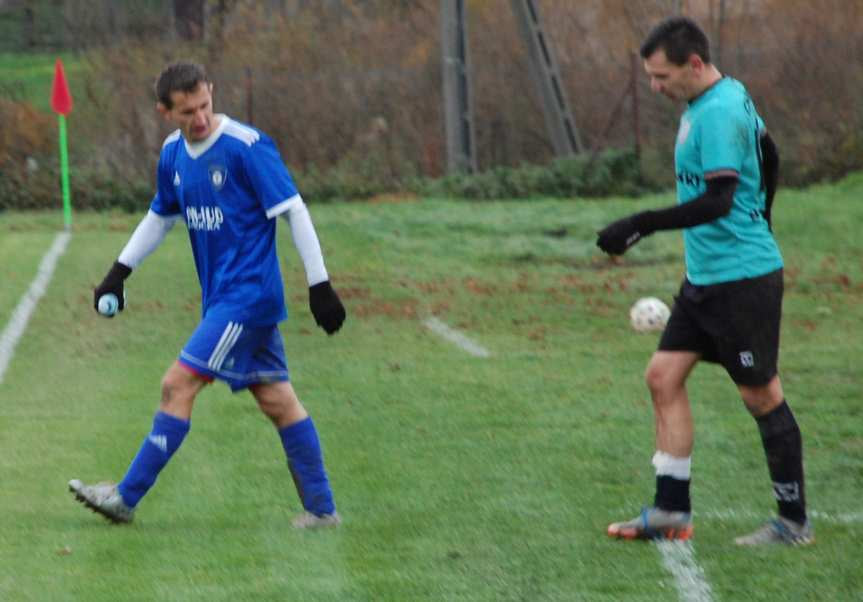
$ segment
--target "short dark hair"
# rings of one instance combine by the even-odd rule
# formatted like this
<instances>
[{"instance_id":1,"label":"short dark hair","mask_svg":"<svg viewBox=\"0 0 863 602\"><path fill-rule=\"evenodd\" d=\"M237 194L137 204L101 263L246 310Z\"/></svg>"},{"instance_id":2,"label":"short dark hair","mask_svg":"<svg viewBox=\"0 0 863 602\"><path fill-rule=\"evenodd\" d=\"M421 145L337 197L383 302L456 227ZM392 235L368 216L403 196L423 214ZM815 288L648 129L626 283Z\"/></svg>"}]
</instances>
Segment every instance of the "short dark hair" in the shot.
<instances>
[{"instance_id":1,"label":"short dark hair","mask_svg":"<svg viewBox=\"0 0 863 602\"><path fill-rule=\"evenodd\" d=\"M699 26L692 19L677 16L666 19L655 26L647 36L640 49L640 54L643 59L647 59L658 50L664 50L667 58L670 63L680 66L684 64L692 54L697 54L704 63L710 63L709 44L708 38Z\"/></svg>"},{"instance_id":2,"label":"short dark hair","mask_svg":"<svg viewBox=\"0 0 863 602\"><path fill-rule=\"evenodd\" d=\"M178 62L170 65L163 70L158 77L155 86L155 93L158 100L168 109L172 108L171 93L176 92L192 93L197 89L200 83L210 83L205 68L200 64L188 62Z\"/></svg>"}]
</instances>

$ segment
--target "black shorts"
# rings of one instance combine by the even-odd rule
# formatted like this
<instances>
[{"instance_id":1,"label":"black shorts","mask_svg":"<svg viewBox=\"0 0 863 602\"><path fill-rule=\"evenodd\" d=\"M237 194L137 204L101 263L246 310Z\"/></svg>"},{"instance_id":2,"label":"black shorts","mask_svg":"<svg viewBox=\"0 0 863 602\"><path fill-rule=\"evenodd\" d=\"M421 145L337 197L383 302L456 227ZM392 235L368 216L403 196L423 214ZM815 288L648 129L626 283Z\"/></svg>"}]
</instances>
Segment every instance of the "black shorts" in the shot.
<instances>
[{"instance_id":1,"label":"black shorts","mask_svg":"<svg viewBox=\"0 0 863 602\"><path fill-rule=\"evenodd\" d=\"M756 386L766 385L777 373L777 368L783 286L783 269L759 277L705 286L697 286L684 279L658 346L660 351L691 351L701 354L703 360L722 364L734 382L741 385Z\"/></svg>"}]
</instances>

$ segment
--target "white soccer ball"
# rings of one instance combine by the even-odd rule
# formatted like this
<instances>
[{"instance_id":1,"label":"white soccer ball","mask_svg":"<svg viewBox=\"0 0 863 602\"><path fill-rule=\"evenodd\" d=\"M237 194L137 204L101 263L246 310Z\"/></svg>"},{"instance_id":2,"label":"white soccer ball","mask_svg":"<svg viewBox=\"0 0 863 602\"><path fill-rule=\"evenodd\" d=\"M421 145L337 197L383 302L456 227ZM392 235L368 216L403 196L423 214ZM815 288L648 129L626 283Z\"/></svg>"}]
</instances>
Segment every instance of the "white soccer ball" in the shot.
<instances>
[{"instance_id":1,"label":"white soccer ball","mask_svg":"<svg viewBox=\"0 0 863 602\"><path fill-rule=\"evenodd\" d=\"M670 310L664 302L655 297L646 297L638 300L630 309L630 321L633 329L639 332L646 332L661 331L665 326L670 315Z\"/></svg>"},{"instance_id":2,"label":"white soccer ball","mask_svg":"<svg viewBox=\"0 0 863 602\"><path fill-rule=\"evenodd\" d=\"M117 312L119 305L118 297L112 293L108 293L101 296L98 301L97 307L100 314L106 317L113 317Z\"/></svg>"}]
</instances>

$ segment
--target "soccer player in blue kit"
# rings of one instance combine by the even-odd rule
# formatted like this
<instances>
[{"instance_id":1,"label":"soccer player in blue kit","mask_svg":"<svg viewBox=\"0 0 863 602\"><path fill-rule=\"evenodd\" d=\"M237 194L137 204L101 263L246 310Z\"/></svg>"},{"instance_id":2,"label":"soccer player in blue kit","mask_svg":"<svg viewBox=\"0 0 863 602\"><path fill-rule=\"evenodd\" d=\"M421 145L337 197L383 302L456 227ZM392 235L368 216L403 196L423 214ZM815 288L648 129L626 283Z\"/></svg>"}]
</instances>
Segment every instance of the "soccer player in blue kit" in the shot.
<instances>
[{"instance_id":1,"label":"soccer player in blue kit","mask_svg":"<svg viewBox=\"0 0 863 602\"><path fill-rule=\"evenodd\" d=\"M647 366L645 379L652 395L656 433L656 492L654 504L632 520L609 524L608 535L628 539L686 539L691 536L690 469L695 430L685 381L698 361L721 363L736 384L745 405L758 424L780 514L753 533L734 539L739 546L778 543L801 545L815 541L806 514L800 429L784 397L777 369L784 264L772 232L770 211L778 175L778 152L742 83L722 75L710 61L708 39L694 21L678 16L658 24L647 37L640 51L653 91L689 104L680 119L675 151L678 205L666 209L640 212L617 221L599 232L597 244L604 252L620 255L643 237L659 230L684 229L686 274L657 349Z\"/></svg>"},{"instance_id":2,"label":"soccer player in blue kit","mask_svg":"<svg viewBox=\"0 0 863 602\"><path fill-rule=\"evenodd\" d=\"M202 65L179 63L168 66L156 80L157 110L178 129L164 140L157 171L157 190L148 212L94 294L94 306L102 294L115 293L124 309L124 280L160 244L177 219L185 219L202 292L202 320L162 380L160 404L150 431L121 482L87 485L74 478L68 485L79 501L117 524L131 521L138 504L187 435L195 397L204 386L215 379L225 381L234 392L248 388L261 408L278 430L304 511L291 522L297 529L333 526L339 523L315 425L292 389L278 323L287 317L275 241L277 216L289 222L293 240L303 262L309 286L310 306L317 323L330 335L339 330L347 314L330 283L317 236L307 209L272 140L258 130L213 112L212 86Z\"/></svg>"}]
</instances>

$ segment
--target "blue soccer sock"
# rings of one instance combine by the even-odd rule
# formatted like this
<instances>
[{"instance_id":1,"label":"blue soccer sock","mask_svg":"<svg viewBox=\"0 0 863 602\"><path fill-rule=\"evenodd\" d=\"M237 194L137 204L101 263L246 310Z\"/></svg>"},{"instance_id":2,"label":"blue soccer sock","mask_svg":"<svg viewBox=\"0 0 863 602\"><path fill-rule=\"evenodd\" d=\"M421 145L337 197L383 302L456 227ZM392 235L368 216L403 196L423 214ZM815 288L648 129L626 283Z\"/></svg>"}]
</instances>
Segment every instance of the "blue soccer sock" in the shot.
<instances>
[{"instance_id":1,"label":"blue soccer sock","mask_svg":"<svg viewBox=\"0 0 863 602\"><path fill-rule=\"evenodd\" d=\"M180 446L190 428L190 421L178 418L160 411L154 417L152 430L143 443L122 481L118 484L118 490L126 505L134 508L155 482L159 473Z\"/></svg>"},{"instance_id":2,"label":"blue soccer sock","mask_svg":"<svg viewBox=\"0 0 863 602\"><path fill-rule=\"evenodd\" d=\"M298 422L278 430L299 495L305 509L315 515L332 514L335 510L333 496L325 469L319 440L312 418L308 417Z\"/></svg>"}]
</instances>

